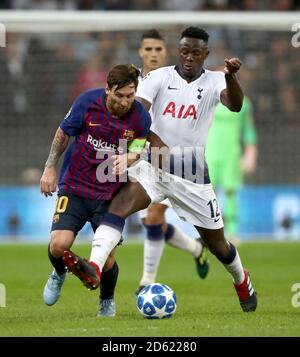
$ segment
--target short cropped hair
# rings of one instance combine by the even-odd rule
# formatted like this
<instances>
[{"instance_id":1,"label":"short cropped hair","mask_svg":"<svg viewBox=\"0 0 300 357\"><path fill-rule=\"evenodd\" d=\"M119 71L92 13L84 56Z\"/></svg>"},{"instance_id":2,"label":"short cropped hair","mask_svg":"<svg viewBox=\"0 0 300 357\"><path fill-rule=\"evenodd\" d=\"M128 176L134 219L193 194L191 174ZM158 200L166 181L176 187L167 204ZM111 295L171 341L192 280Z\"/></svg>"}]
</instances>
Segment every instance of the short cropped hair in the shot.
<instances>
[{"instance_id":1,"label":"short cropped hair","mask_svg":"<svg viewBox=\"0 0 300 357\"><path fill-rule=\"evenodd\" d=\"M141 37L141 42L145 39L155 39L159 40L164 41L164 39L160 32L156 29L151 29L144 32Z\"/></svg>"},{"instance_id":2,"label":"short cropped hair","mask_svg":"<svg viewBox=\"0 0 300 357\"><path fill-rule=\"evenodd\" d=\"M192 26L187 28L182 32L180 39L185 38L195 38L203 40L206 43L208 43L209 35L204 29Z\"/></svg>"},{"instance_id":3,"label":"short cropped hair","mask_svg":"<svg viewBox=\"0 0 300 357\"><path fill-rule=\"evenodd\" d=\"M117 90L124 87L133 82L135 86L136 89L138 85L138 79L140 72L133 64L126 64L124 65L118 65L112 68L109 73L107 77L107 82L108 86L110 89L115 86L117 85Z\"/></svg>"}]
</instances>

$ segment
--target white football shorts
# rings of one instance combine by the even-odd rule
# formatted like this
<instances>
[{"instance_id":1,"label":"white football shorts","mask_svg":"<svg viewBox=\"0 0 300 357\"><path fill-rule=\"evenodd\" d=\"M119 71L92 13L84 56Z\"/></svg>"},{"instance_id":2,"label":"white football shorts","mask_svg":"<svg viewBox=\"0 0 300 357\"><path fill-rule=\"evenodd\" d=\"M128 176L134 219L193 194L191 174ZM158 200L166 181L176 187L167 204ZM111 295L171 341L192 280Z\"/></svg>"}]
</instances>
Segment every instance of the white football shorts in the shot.
<instances>
[{"instance_id":1,"label":"white football shorts","mask_svg":"<svg viewBox=\"0 0 300 357\"><path fill-rule=\"evenodd\" d=\"M155 168L145 160L140 160L137 164L127 169L129 178L133 182L139 182L143 187L151 199L151 203L161 203L168 198L174 210L182 220L197 226L209 229L220 229L224 226L217 199L215 193L211 184L197 184L174 175L167 173Z\"/></svg>"}]
</instances>

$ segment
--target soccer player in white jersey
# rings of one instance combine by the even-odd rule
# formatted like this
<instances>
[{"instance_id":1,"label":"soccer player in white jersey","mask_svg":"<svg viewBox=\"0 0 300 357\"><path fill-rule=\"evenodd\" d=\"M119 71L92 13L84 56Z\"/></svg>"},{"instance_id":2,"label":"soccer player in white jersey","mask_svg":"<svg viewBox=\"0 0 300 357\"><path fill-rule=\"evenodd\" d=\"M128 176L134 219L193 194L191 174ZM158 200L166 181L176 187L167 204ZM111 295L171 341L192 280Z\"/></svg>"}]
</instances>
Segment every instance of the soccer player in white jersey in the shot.
<instances>
[{"instance_id":1,"label":"soccer player in white jersey","mask_svg":"<svg viewBox=\"0 0 300 357\"><path fill-rule=\"evenodd\" d=\"M233 112L240 112L243 101L243 92L234 74L241 68L241 61L237 58L225 59L224 72L212 72L202 67L209 53L208 44L209 35L205 30L195 27L188 27L181 35L179 43L179 62L177 66L164 67L149 73L140 84L137 93L145 107L149 109L152 104L153 116L153 130L157 138L155 145L164 148L169 146L173 163L169 171L158 169L143 159L132 169L128 169L129 174L136 182L127 182L114 197L105 216L105 224L101 224L97 229L94 238L90 259L91 264L67 250L64 255L71 254L81 277L90 271L90 267L96 264L101 271L108 257L120 240L125 219L131 214L147 207L151 202L159 202L168 197L174 209L181 218L194 225L211 252L223 265L232 277L242 310L245 312L257 310L257 297L252 286L248 272L243 267L237 249L224 237L224 227L216 196L210 183L208 171L204 156L205 145L215 106L220 102ZM178 151L178 147L188 153L192 152L191 161L193 170L182 170L180 178L178 167L178 161L186 166L185 157ZM114 162L114 172L123 173L125 157L117 156ZM149 175L149 171L154 174L155 180ZM100 285L100 274L98 274L98 282ZM161 137L160 141L157 134Z\"/></svg>"},{"instance_id":2,"label":"soccer player in white jersey","mask_svg":"<svg viewBox=\"0 0 300 357\"><path fill-rule=\"evenodd\" d=\"M164 248L165 242L172 246L188 252L195 258L196 266L196 271L201 278L205 278L208 272L209 265L205 250L202 245L200 239L193 239L187 235L178 227L166 222L165 213L168 207L172 207L170 201L167 199L160 203L152 204L146 209L139 212L140 217L146 230L146 236L144 244L144 255L143 274L138 287L136 294L145 286L155 282L159 265ZM151 71L159 68L165 65L167 52L164 39L160 33L154 28L143 33L141 37L141 42L139 50L139 55L142 60L143 64L140 75L140 81L144 77Z\"/></svg>"}]
</instances>

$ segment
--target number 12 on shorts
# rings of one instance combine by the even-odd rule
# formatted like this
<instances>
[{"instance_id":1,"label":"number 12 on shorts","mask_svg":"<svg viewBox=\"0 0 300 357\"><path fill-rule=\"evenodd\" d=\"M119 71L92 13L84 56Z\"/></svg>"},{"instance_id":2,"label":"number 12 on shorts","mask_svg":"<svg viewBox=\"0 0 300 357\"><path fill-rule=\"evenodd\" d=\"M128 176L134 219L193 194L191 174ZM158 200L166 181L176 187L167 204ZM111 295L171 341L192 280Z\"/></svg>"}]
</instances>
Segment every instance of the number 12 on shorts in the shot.
<instances>
[{"instance_id":1,"label":"number 12 on shorts","mask_svg":"<svg viewBox=\"0 0 300 357\"><path fill-rule=\"evenodd\" d=\"M221 216L217 199L215 197L214 199L209 201L207 204L210 208L211 214L211 218L215 219L214 220L214 222L218 222Z\"/></svg>"}]
</instances>

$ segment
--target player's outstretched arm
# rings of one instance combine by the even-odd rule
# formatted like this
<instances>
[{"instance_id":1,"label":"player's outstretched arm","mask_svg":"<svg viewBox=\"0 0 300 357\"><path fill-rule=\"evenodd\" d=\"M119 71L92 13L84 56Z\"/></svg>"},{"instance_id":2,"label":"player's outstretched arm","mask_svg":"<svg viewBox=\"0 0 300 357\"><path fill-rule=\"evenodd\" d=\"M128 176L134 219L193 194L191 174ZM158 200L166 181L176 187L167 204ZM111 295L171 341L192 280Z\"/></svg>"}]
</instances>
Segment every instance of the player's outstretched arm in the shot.
<instances>
[{"instance_id":1,"label":"player's outstretched arm","mask_svg":"<svg viewBox=\"0 0 300 357\"><path fill-rule=\"evenodd\" d=\"M51 146L50 152L47 160L45 166L40 182L40 187L41 193L46 196L52 196L52 193L56 191L57 180L57 176L56 167L58 163L59 159L67 147L69 140L69 136L60 128L58 128Z\"/></svg>"},{"instance_id":2,"label":"player's outstretched arm","mask_svg":"<svg viewBox=\"0 0 300 357\"><path fill-rule=\"evenodd\" d=\"M221 100L222 104L229 108L232 112L239 112L242 107L244 97L243 92L235 75L241 67L242 63L238 58L234 58L230 59L225 59L225 68L224 68L226 84L226 88L221 93Z\"/></svg>"}]
</instances>

